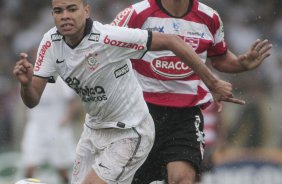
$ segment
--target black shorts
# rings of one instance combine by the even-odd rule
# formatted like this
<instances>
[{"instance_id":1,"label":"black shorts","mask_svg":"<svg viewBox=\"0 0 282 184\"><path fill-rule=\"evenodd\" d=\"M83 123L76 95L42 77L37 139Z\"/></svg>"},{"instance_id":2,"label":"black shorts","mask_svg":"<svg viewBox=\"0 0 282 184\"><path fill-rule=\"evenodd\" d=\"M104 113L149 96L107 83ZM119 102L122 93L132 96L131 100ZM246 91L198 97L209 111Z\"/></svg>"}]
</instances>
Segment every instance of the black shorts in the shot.
<instances>
[{"instance_id":1,"label":"black shorts","mask_svg":"<svg viewBox=\"0 0 282 184\"><path fill-rule=\"evenodd\" d=\"M201 110L199 107L185 108L180 108L157 106L152 104L148 104L149 110L153 118L155 123L156 135L154 145L147 159L143 165L139 168L135 175L132 184L148 184L153 181L162 180L167 179L166 166L169 162L178 161L188 161L194 166L195 170L199 173L202 159L204 138L203 127L203 118Z\"/></svg>"}]
</instances>

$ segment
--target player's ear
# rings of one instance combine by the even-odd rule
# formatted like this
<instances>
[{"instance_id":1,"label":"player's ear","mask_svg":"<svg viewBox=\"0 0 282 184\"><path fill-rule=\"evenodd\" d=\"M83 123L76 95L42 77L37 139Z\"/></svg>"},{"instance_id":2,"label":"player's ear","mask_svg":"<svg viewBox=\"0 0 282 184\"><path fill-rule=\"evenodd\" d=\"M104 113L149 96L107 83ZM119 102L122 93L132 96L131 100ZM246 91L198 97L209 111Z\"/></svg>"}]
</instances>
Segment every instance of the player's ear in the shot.
<instances>
[{"instance_id":1,"label":"player's ear","mask_svg":"<svg viewBox=\"0 0 282 184\"><path fill-rule=\"evenodd\" d=\"M87 4L84 9L85 9L85 11L88 19L89 17L90 19L91 9L91 8L89 4Z\"/></svg>"}]
</instances>

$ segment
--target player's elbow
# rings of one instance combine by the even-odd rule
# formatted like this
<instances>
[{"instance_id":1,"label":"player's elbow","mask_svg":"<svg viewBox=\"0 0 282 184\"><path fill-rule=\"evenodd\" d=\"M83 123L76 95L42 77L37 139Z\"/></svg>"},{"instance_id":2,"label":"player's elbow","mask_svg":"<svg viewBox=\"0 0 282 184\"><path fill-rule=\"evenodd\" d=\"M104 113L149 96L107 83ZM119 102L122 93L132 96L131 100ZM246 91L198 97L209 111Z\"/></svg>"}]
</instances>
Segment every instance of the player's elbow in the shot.
<instances>
[{"instance_id":1,"label":"player's elbow","mask_svg":"<svg viewBox=\"0 0 282 184\"><path fill-rule=\"evenodd\" d=\"M37 103L28 103L24 102L25 105L30 109L31 109L37 106L39 104Z\"/></svg>"},{"instance_id":2,"label":"player's elbow","mask_svg":"<svg viewBox=\"0 0 282 184\"><path fill-rule=\"evenodd\" d=\"M25 105L26 106L31 109L35 107L39 104L39 100L34 99L30 100L32 99L28 99L22 98L23 102Z\"/></svg>"}]
</instances>

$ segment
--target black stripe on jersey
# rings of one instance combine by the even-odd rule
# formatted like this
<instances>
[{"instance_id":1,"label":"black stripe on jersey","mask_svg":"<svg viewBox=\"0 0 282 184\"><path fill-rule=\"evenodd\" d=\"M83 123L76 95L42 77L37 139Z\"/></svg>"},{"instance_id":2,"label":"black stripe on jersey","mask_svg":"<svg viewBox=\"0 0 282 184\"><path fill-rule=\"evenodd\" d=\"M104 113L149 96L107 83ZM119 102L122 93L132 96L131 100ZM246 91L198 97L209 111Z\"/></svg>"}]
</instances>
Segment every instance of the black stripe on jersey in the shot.
<instances>
[{"instance_id":1,"label":"black stripe on jersey","mask_svg":"<svg viewBox=\"0 0 282 184\"><path fill-rule=\"evenodd\" d=\"M146 45L147 49L140 58L141 59L147 52L148 51L150 50L152 42L152 31L148 30L148 39Z\"/></svg>"},{"instance_id":2,"label":"black stripe on jersey","mask_svg":"<svg viewBox=\"0 0 282 184\"><path fill-rule=\"evenodd\" d=\"M55 83L56 82L53 76L47 77L45 77L37 75L32 75L35 77L44 78L42 79L47 79L48 81L46 82L51 83Z\"/></svg>"},{"instance_id":3,"label":"black stripe on jersey","mask_svg":"<svg viewBox=\"0 0 282 184\"><path fill-rule=\"evenodd\" d=\"M152 42L152 31L148 31L148 38L146 46L147 46L147 50L151 50L150 49Z\"/></svg>"}]
</instances>

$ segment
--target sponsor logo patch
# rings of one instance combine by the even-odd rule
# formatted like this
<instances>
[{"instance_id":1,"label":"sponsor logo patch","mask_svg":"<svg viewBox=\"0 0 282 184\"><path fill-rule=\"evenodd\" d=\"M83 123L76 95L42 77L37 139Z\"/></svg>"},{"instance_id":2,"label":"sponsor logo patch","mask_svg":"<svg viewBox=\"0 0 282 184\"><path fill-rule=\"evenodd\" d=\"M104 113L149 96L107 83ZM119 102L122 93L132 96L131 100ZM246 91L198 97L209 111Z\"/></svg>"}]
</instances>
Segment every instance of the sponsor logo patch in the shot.
<instances>
[{"instance_id":1,"label":"sponsor logo patch","mask_svg":"<svg viewBox=\"0 0 282 184\"><path fill-rule=\"evenodd\" d=\"M57 41L61 41L63 37L63 36L57 33L51 35L51 39L53 42Z\"/></svg>"},{"instance_id":2,"label":"sponsor logo patch","mask_svg":"<svg viewBox=\"0 0 282 184\"><path fill-rule=\"evenodd\" d=\"M205 34L206 33L193 32L189 32L191 31L187 32L187 34L193 37L195 37L204 38Z\"/></svg>"},{"instance_id":3,"label":"sponsor logo patch","mask_svg":"<svg viewBox=\"0 0 282 184\"><path fill-rule=\"evenodd\" d=\"M89 101L97 102L106 101L107 99L107 97L105 89L101 86L81 86L81 84L80 80L75 77L74 78L70 77L67 77L65 80L68 86L75 90L75 91L80 97L83 102L91 102Z\"/></svg>"},{"instance_id":4,"label":"sponsor logo patch","mask_svg":"<svg viewBox=\"0 0 282 184\"><path fill-rule=\"evenodd\" d=\"M109 37L107 34L106 37L104 39L104 43L108 45L120 47L133 49L136 50L143 50L146 48L142 45L141 45L134 43L129 43L116 40L109 38Z\"/></svg>"},{"instance_id":5,"label":"sponsor logo patch","mask_svg":"<svg viewBox=\"0 0 282 184\"><path fill-rule=\"evenodd\" d=\"M154 72L160 75L168 78L177 79L184 78L193 74L194 73L193 70L180 60L178 57L174 56L164 56L166 57L161 57L153 60L151 63L151 67Z\"/></svg>"},{"instance_id":6,"label":"sponsor logo patch","mask_svg":"<svg viewBox=\"0 0 282 184\"><path fill-rule=\"evenodd\" d=\"M118 14L114 20L111 24L111 25L116 26L122 26L127 25L128 22L131 16L134 11L135 10L131 7L129 8L127 8Z\"/></svg>"},{"instance_id":7,"label":"sponsor logo patch","mask_svg":"<svg viewBox=\"0 0 282 184\"><path fill-rule=\"evenodd\" d=\"M174 31L178 32L179 31L181 26L180 22L174 22L173 25Z\"/></svg>"},{"instance_id":8,"label":"sponsor logo patch","mask_svg":"<svg viewBox=\"0 0 282 184\"><path fill-rule=\"evenodd\" d=\"M147 30L152 31L161 32L159 33L164 33L164 26L156 26L158 27L148 28L147 29Z\"/></svg>"},{"instance_id":9,"label":"sponsor logo patch","mask_svg":"<svg viewBox=\"0 0 282 184\"><path fill-rule=\"evenodd\" d=\"M118 78L124 75L129 72L129 68L127 64L124 65L124 66L114 71L115 77Z\"/></svg>"},{"instance_id":10,"label":"sponsor logo patch","mask_svg":"<svg viewBox=\"0 0 282 184\"><path fill-rule=\"evenodd\" d=\"M100 34L98 33L91 33L88 39L88 40L96 42L99 42L100 38Z\"/></svg>"},{"instance_id":11,"label":"sponsor logo patch","mask_svg":"<svg viewBox=\"0 0 282 184\"><path fill-rule=\"evenodd\" d=\"M58 64L63 63L65 60L64 59L62 60L57 59L56 62Z\"/></svg>"},{"instance_id":12,"label":"sponsor logo patch","mask_svg":"<svg viewBox=\"0 0 282 184\"><path fill-rule=\"evenodd\" d=\"M49 41L45 41L47 42L43 45L42 46L38 56L36 62L35 61L34 71L39 71L43 62L45 55L47 51L51 46L51 42Z\"/></svg>"},{"instance_id":13,"label":"sponsor logo patch","mask_svg":"<svg viewBox=\"0 0 282 184\"><path fill-rule=\"evenodd\" d=\"M187 43L195 50L199 47L200 41L200 39L198 38L189 37L179 36L181 38Z\"/></svg>"}]
</instances>

